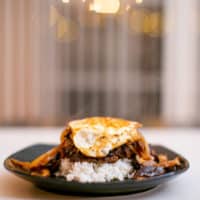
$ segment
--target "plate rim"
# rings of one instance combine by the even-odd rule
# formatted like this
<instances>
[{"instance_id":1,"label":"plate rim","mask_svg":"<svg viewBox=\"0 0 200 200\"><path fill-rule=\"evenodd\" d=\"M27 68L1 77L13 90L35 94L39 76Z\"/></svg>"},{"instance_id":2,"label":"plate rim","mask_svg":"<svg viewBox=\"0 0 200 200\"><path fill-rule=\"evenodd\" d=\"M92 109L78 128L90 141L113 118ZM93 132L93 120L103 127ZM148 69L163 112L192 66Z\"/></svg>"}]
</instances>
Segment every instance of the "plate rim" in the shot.
<instances>
[{"instance_id":1,"label":"plate rim","mask_svg":"<svg viewBox=\"0 0 200 200\"><path fill-rule=\"evenodd\" d=\"M145 183L147 184L153 181L158 181L161 179L166 179L170 177L179 175L188 170L190 167L189 161L184 157L178 153L163 145L159 144L150 144L151 148L152 147L162 148L170 152L179 156L184 163L184 167L183 169L179 169L175 171L169 172L163 174L158 176L150 177L143 179L140 180L128 179L121 181L100 182L82 183L83 182L71 181L67 181L64 179L52 177L48 177L36 176L31 175L24 172L19 171L12 169L7 165L8 159L9 159L22 151L35 146L47 146L52 147L57 145L58 144L40 143L36 143L23 148L22 148L8 156L4 161L3 164L5 168L5 169L12 173L21 177L21 176L30 177L34 179L39 179L42 181L59 182L64 184L77 185L81 186L82 185L86 186L84 185L91 186L89 185L96 186L114 185L125 184L136 184Z\"/></svg>"}]
</instances>

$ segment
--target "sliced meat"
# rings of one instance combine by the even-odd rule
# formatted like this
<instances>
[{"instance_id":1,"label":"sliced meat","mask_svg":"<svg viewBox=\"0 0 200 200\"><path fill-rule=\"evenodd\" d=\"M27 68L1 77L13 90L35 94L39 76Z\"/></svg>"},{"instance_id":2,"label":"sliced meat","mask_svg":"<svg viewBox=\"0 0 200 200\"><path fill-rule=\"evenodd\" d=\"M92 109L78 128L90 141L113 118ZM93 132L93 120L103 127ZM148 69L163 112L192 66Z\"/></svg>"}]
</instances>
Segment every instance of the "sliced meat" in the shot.
<instances>
[{"instance_id":1,"label":"sliced meat","mask_svg":"<svg viewBox=\"0 0 200 200\"><path fill-rule=\"evenodd\" d=\"M122 146L111 151L106 157L102 158L97 158L87 157L82 154L73 144L72 140L69 138L67 138L66 141L67 144L63 146L65 146L65 157L69 158L72 161L76 162L80 162L87 161L85 162L103 163L113 163L120 159L126 158L130 159L135 158L135 153L127 144L123 145Z\"/></svg>"},{"instance_id":2,"label":"sliced meat","mask_svg":"<svg viewBox=\"0 0 200 200\"><path fill-rule=\"evenodd\" d=\"M141 166L139 170L137 170L134 176L134 178L138 179L142 177L151 177L160 175L165 173L165 171L164 167L158 166Z\"/></svg>"}]
</instances>

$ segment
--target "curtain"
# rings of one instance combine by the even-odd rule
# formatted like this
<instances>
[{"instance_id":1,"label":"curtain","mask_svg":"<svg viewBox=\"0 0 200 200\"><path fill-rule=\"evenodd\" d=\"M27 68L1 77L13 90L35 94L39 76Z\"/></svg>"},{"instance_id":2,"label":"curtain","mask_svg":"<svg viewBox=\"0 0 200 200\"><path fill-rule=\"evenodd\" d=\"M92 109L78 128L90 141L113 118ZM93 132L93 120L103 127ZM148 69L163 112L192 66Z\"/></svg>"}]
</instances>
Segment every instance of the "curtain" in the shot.
<instances>
[{"instance_id":1,"label":"curtain","mask_svg":"<svg viewBox=\"0 0 200 200\"><path fill-rule=\"evenodd\" d=\"M59 57L56 53L57 49L55 38L52 35L54 34L49 31L49 11L50 1L30 0L2 0L0 3L0 22L1 26L0 37L0 41L1 45L0 50L0 72L0 89L1 93L0 104L0 118L3 124L23 124L29 121L33 123L39 123L43 116L48 116L48 120L51 120L51 114L55 113L55 94L54 94L56 83L55 85L56 73L56 63Z\"/></svg>"},{"instance_id":2,"label":"curtain","mask_svg":"<svg viewBox=\"0 0 200 200\"><path fill-rule=\"evenodd\" d=\"M162 90L162 119L168 124L188 126L187 125L200 125L199 110L200 106L199 95L199 78L200 74L199 59L199 17L198 13L199 7L199 0L193 0L189 1L185 0L178 0L176 1L170 0L165 2L165 27L163 51Z\"/></svg>"},{"instance_id":3,"label":"curtain","mask_svg":"<svg viewBox=\"0 0 200 200\"><path fill-rule=\"evenodd\" d=\"M0 7L0 113L0 125L47 125L64 124L66 120L96 115L123 117L134 120L140 120L152 123L160 118L161 89L160 85L162 34L162 5L161 1L144 2L141 4L131 0L112 1L121 3L119 9L115 14L98 13L98 7L93 0L74 0L62 2L61 0L0 0Z\"/></svg>"}]
</instances>

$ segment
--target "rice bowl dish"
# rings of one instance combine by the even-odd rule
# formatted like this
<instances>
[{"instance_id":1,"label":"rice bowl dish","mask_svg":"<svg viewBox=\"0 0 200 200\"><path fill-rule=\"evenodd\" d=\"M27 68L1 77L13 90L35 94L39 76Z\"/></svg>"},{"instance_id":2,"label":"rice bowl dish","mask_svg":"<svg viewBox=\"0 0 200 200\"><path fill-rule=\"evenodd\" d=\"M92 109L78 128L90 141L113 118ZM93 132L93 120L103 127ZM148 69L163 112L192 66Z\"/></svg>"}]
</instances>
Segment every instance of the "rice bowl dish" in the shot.
<instances>
[{"instance_id":1,"label":"rice bowl dish","mask_svg":"<svg viewBox=\"0 0 200 200\"><path fill-rule=\"evenodd\" d=\"M102 182L121 181L128 179L139 180L161 175L168 172L181 168L181 162L178 156L170 160L163 154L159 154L151 149L144 137L138 129L142 126L140 123L134 121L130 121L118 118L104 117L91 117L78 120L70 121L62 133L60 139L60 144L49 151L41 155L30 162L25 162L11 158L8 159L7 163L10 168L30 174L31 176L54 177L63 177L67 182L74 181L84 183L93 183Z\"/></svg>"}]
</instances>

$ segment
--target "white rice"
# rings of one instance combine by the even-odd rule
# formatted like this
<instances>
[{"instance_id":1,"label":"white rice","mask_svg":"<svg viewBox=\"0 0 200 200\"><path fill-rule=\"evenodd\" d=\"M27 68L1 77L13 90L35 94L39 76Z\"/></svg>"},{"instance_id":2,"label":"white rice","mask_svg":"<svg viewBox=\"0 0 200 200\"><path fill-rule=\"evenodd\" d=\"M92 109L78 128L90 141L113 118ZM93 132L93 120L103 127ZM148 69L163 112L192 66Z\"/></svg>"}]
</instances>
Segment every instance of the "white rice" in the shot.
<instances>
[{"instance_id":1,"label":"white rice","mask_svg":"<svg viewBox=\"0 0 200 200\"><path fill-rule=\"evenodd\" d=\"M71 163L69 159L62 159L61 164L59 170L55 175L57 176L61 176L65 177L67 181L76 181L85 183L86 182L90 183L93 182L108 182L114 180L118 180L122 181L126 178L130 178L132 175L134 170L131 164L131 160L127 159L119 159L117 162L113 163L106 163L100 164L84 162L72 162Z\"/></svg>"}]
</instances>

